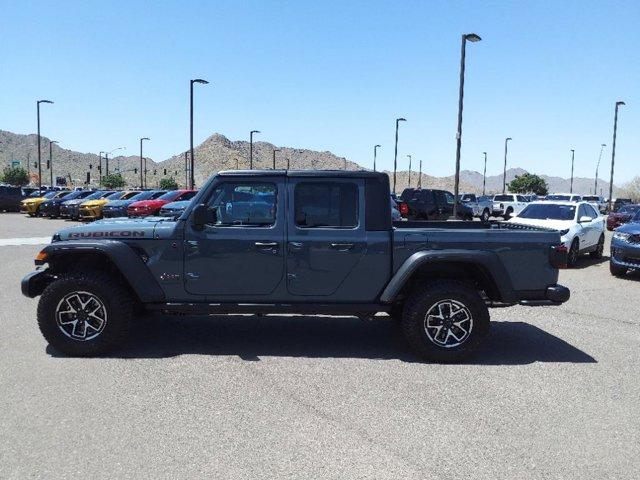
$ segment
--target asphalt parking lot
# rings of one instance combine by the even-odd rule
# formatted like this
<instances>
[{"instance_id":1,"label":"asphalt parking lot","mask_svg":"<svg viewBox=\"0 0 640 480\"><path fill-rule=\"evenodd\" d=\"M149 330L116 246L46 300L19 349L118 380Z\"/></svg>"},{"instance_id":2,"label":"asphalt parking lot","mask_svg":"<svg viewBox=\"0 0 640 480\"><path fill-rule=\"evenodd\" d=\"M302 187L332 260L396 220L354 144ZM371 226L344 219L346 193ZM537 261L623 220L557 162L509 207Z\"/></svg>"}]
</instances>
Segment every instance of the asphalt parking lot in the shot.
<instances>
[{"instance_id":1,"label":"asphalt parking lot","mask_svg":"<svg viewBox=\"0 0 640 480\"><path fill-rule=\"evenodd\" d=\"M177 317L154 316L137 321L129 347L111 358L79 359L63 358L47 347L35 324L36 301L20 295L19 279L32 269L39 242L69 221L33 219L17 214L0 214L0 467L1 479L48 478L196 478L251 479L267 478L476 479L637 479L640 463L640 276L617 279L609 274L607 261L583 258L576 269L561 271L560 282L572 289L571 301L560 307L517 307L492 310L492 331L489 341L471 361L461 365L438 365L419 362L409 355L394 324L383 315L370 322L349 318L283 316Z\"/></svg>"}]
</instances>

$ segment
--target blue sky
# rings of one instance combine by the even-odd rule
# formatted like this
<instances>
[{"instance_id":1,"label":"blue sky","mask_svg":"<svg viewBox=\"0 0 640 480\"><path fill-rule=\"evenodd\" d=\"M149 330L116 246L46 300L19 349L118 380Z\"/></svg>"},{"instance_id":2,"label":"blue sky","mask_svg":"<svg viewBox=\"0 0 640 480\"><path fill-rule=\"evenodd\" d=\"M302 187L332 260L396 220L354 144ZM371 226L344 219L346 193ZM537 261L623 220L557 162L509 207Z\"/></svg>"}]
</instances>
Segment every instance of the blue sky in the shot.
<instances>
[{"instance_id":1,"label":"blue sky","mask_svg":"<svg viewBox=\"0 0 640 480\"><path fill-rule=\"evenodd\" d=\"M482 151L489 152L488 174L498 174L502 171L503 139L511 135L509 164L552 175L570 176L570 148L576 148L576 176L593 176L601 142L607 144L600 177L608 176L614 101L627 101L620 114L615 183L622 183L640 172L640 2L541 2L457 2L369 1L278 2L260 1L55 2L0 0L0 129L23 133L35 132L35 99L48 97L57 103L43 107L42 133L75 150L96 152L126 145L129 154L136 154L139 136L150 136L145 152L158 161L185 150L188 144L188 79L202 77L212 84L196 88L196 144L217 131L233 139L246 139L251 128L264 132L256 138L280 145L328 150L364 165L371 165L373 145L380 142L379 161L383 168L392 168L395 117L404 116L409 120L400 129L399 158L406 169L406 153L422 160L428 174L449 175L454 169L460 37L463 32L477 32L484 41L468 45L462 156L462 168L482 171Z\"/></svg>"}]
</instances>

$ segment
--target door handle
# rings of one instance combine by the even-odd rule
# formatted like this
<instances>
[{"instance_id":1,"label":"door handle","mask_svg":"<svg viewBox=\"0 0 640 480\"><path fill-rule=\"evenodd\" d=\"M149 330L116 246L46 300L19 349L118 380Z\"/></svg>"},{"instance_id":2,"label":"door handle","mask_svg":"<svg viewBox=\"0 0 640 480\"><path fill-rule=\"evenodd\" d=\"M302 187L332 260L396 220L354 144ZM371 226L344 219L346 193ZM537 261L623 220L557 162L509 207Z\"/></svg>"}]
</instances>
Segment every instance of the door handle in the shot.
<instances>
[{"instance_id":1,"label":"door handle","mask_svg":"<svg viewBox=\"0 0 640 480\"><path fill-rule=\"evenodd\" d=\"M262 242L258 241L254 243L255 247L259 248L270 249L277 248L279 244L277 243L279 242Z\"/></svg>"},{"instance_id":2,"label":"door handle","mask_svg":"<svg viewBox=\"0 0 640 480\"><path fill-rule=\"evenodd\" d=\"M354 243L331 243L330 246L333 250L334 249L341 251L347 251L353 248L354 247Z\"/></svg>"},{"instance_id":3,"label":"door handle","mask_svg":"<svg viewBox=\"0 0 640 480\"><path fill-rule=\"evenodd\" d=\"M303 246L303 243L299 242L289 242L289 249L291 252L298 251L302 250Z\"/></svg>"}]
</instances>

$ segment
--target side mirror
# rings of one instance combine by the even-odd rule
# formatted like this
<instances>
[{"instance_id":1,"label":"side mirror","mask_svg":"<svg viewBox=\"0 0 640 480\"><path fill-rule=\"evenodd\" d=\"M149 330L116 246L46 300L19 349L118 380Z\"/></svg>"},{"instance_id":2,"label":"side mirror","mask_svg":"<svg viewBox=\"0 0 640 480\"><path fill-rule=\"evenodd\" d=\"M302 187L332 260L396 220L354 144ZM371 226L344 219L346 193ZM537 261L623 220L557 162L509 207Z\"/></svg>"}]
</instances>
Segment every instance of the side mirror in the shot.
<instances>
[{"instance_id":1,"label":"side mirror","mask_svg":"<svg viewBox=\"0 0 640 480\"><path fill-rule=\"evenodd\" d=\"M581 216L578 223L587 223L592 221L593 219L591 217L587 216Z\"/></svg>"},{"instance_id":2,"label":"side mirror","mask_svg":"<svg viewBox=\"0 0 640 480\"><path fill-rule=\"evenodd\" d=\"M215 209L210 209L207 205L203 204L199 204L194 208L193 213L193 227L198 230L202 230L206 224L212 224L216 223L217 216Z\"/></svg>"}]
</instances>

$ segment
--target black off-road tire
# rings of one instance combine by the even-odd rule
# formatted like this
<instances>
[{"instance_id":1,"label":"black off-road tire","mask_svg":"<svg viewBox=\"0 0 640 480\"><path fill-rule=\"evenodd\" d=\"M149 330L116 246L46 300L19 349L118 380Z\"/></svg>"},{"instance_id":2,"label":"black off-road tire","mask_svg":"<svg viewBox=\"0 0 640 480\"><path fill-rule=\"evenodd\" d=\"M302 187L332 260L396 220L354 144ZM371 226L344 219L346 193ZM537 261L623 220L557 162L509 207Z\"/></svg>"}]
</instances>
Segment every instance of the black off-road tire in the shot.
<instances>
[{"instance_id":1,"label":"black off-road tire","mask_svg":"<svg viewBox=\"0 0 640 480\"><path fill-rule=\"evenodd\" d=\"M513 213L513 209L512 207L508 207L503 216L503 218L505 221L509 220Z\"/></svg>"},{"instance_id":2,"label":"black off-road tire","mask_svg":"<svg viewBox=\"0 0 640 480\"><path fill-rule=\"evenodd\" d=\"M622 277L626 274L627 270L627 268L618 266L610 262L609 266L611 274L616 277Z\"/></svg>"},{"instance_id":3,"label":"black off-road tire","mask_svg":"<svg viewBox=\"0 0 640 480\"><path fill-rule=\"evenodd\" d=\"M482 213L480 218L482 222L488 222L490 217L490 213L488 209L484 209Z\"/></svg>"},{"instance_id":4,"label":"black off-road tire","mask_svg":"<svg viewBox=\"0 0 640 480\"><path fill-rule=\"evenodd\" d=\"M474 352L486 337L489 331L490 321L489 313L484 301L474 288L464 283L452 279L425 284L423 288L415 290L405 303L402 322L403 333L413 351L420 357L427 360L443 363L453 363L458 362L466 358ZM472 321L470 331L464 340L457 346L447 347L439 345L430 338L425 327L427 319L427 313L441 302L453 301L465 307L470 314Z\"/></svg>"},{"instance_id":5,"label":"black off-road tire","mask_svg":"<svg viewBox=\"0 0 640 480\"><path fill-rule=\"evenodd\" d=\"M597 245L596 250L595 250L589 254L592 259L600 259L603 257L604 247L604 243L605 239L604 234L601 234Z\"/></svg>"},{"instance_id":6,"label":"black off-road tire","mask_svg":"<svg viewBox=\"0 0 640 480\"><path fill-rule=\"evenodd\" d=\"M577 238L574 238L568 253L567 260L567 268L571 268L575 267L579 258L579 242Z\"/></svg>"},{"instance_id":7,"label":"black off-road tire","mask_svg":"<svg viewBox=\"0 0 640 480\"><path fill-rule=\"evenodd\" d=\"M69 356L79 356L86 357L102 355L124 345L127 339L134 309L134 303L131 295L113 275L94 270L82 271L76 271L63 274L46 287L39 301L37 313L39 327L47 342L58 351ZM65 297L74 292L86 292L98 298L102 303L106 312L106 321L102 331L95 338L88 340L76 340L65 334L59 326L56 317L56 312L59 304Z\"/></svg>"}]
</instances>

